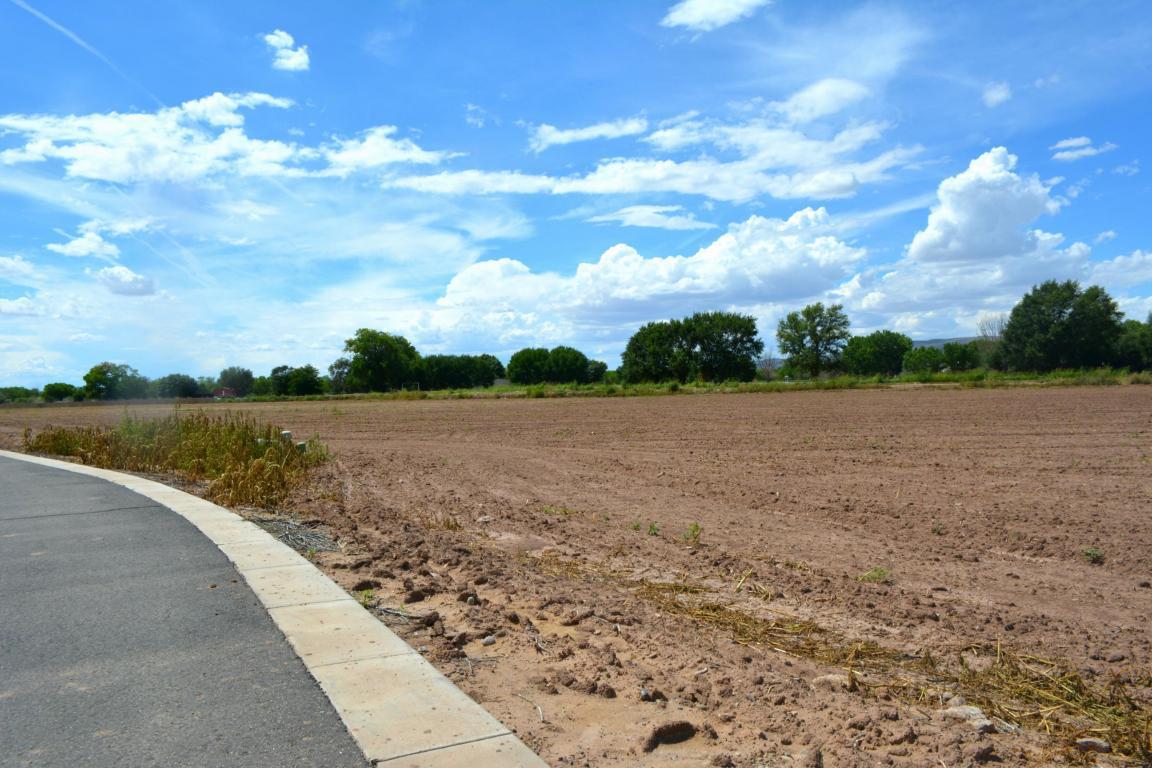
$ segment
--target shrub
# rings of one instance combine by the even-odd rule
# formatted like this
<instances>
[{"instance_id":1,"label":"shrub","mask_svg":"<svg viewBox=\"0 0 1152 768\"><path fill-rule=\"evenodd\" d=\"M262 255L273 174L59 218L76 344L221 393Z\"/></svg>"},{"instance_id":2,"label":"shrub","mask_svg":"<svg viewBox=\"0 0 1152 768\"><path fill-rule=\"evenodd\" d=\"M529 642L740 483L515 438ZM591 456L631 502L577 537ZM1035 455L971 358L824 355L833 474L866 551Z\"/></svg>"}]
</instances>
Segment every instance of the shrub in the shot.
<instances>
[{"instance_id":1,"label":"shrub","mask_svg":"<svg viewBox=\"0 0 1152 768\"><path fill-rule=\"evenodd\" d=\"M280 503L294 486L303 480L308 470L326 460L327 450L315 440L300 446L283 438L278 427L268 424L259 424L249 417L236 414L209 416L202 414L181 415L177 410L172 416L157 418L138 418L128 415L114 428L89 427L47 428L34 436L29 429L24 436L24 449L34 452L77 457L83 464L139 472L174 472L192 481L209 480L206 498L228 506L247 505L270 507Z\"/></svg>"}]
</instances>

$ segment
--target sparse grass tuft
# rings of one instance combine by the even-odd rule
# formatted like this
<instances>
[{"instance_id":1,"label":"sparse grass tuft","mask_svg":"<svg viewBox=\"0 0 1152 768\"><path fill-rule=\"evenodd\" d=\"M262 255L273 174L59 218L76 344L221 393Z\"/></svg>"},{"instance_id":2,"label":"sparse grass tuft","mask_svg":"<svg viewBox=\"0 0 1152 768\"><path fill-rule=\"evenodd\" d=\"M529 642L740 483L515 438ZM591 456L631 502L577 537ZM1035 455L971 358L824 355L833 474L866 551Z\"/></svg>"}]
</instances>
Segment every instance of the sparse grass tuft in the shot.
<instances>
[{"instance_id":1,"label":"sparse grass tuft","mask_svg":"<svg viewBox=\"0 0 1152 768\"><path fill-rule=\"evenodd\" d=\"M875 567L857 577L857 581L865 583L886 583L889 579L890 569L879 567Z\"/></svg>"},{"instance_id":2,"label":"sparse grass tuft","mask_svg":"<svg viewBox=\"0 0 1152 768\"><path fill-rule=\"evenodd\" d=\"M1084 549L1082 553L1087 562L1092 565L1102 565L1105 560L1105 555L1099 548L1095 547Z\"/></svg>"},{"instance_id":3,"label":"sparse grass tuft","mask_svg":"<svg viewBox=\"0 0 1152 768\"><path fill-rule=\"evenodd\" d=\"M259 424L251 417L231 413L215 416L196 413L184 415L177 408L170 417L142 418L126 415L116 428L88 427L46 428L34 436L29 429L24 434L24 448L32 452L75 457L87 465L138 472L176 473L192 481L209 481L206 498L226 506L255 506L268 508L277 506L311 469L328 458L327 448L313 439L300 446L281 436L281 428L268 424Z\"/></svg>"},{"instance_id":4,"label":"sparse grass tuft","mask_svg":"<svg viewBox=\"0 0 1152 768\"><path fill-rule=\"evenodd\" d=\"M657 523L651 522L648 527L648 532L647 530L649 536L658 536L660 532Z\"/></svg>"},{"instance_id":5,"label":"sparse grass tuft","mask_svg":"<svg viewBox=\"0 0 1152 768\"><path fill-rule=\"evenodd\" d=\"M700 539L702 532L702 528L697 522L693 522L682 537L689 547L694 549L698 547L700 543Z\"/></svg>"}]
</instances>

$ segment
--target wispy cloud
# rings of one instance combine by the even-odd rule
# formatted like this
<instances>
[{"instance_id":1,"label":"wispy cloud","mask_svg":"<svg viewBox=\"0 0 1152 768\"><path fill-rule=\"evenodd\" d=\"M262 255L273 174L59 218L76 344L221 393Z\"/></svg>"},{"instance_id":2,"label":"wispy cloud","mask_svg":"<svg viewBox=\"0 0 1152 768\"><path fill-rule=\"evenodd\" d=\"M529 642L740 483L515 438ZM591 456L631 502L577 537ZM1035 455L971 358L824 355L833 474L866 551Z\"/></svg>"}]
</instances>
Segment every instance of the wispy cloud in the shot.
<instances>
[{"instance_id":1,"label":"wispy cloud","mask_svg":"<svg viewBox=\"0 0 1152 768\"><path fill-rule=\"evenodd\" d=\"M671 8L659 23L666 27L682 27L698 32L708 32L730 24L752 15L761 8L771 4L772 0L683 0Z\"/></svg>"},{"instance_id":2,"label":"wispy cloud","mask_svg":"<svg viewBox=\"0 0 1152 768\"><path fill-rule=\"evenodd\" d=\"M999 106L1011 100L1013 96L1013 92L1009 83L1000 81L986 84L982 93L982 100L987 107L992 108Z\"/></svg>"},{"instance_id":3,"label":"wispy cloud","mask_svg":"<svg viewBox=\"0 0 1152 768\"><path fill-rule=\"evenodd\" d=\"M672 230L698 230L715 228L716 225L696 220L692 213L680 213L685 209L681 206L634 205L610 213L597 215L584 220L591 223L617 223L623 226L667 229Z\"/></svg>"},{"instance_id":4,"label":"wispy cloud","mask_svg":"<svg viewBox=\"0 0 1152 768\"><path fill-rule=\"evenodd\" d=\"M1089 137L1080 136L1061 140L1048 148L1054 151L1052 159L1056 161L1069 162L1106 153L1116 149L1118 145L1108 142L1096 146Z\"/></svg>"},{"instance_id":5,"label":"wispy cloud","mask_svg":"<svg viewBox=\"0 0 1152 768\"><path fill-rule=\"evenodd\" d=\"M573 129L562 129L546 124L533 127L529 145L533 152L539 153L552 146L602 139L611 139L641 134L648 130L648 122L643 116L610 121Z\"/></svg>"}]
</instances>

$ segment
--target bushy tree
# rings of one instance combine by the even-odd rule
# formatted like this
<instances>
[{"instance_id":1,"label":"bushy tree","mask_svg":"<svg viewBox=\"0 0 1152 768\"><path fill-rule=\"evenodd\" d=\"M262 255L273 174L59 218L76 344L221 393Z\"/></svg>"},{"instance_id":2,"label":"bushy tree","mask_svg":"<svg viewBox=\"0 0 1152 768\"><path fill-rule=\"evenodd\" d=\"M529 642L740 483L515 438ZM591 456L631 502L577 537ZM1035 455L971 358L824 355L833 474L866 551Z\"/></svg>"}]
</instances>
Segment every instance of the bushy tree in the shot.
<instances>
[{"instance_id":1,"label":"bushy tree","mask_svg":"<svg viewBox=\"0 0 1152 768\"><path fill-rule=\"evenodd\" d=\"M1007 367L1017 370L1049 371L1058 368L1077 368L1103 365L1113 360L1116 343L1122 332L1122 315L1116 304L1103 288L1094 285L1082 290L1077 282L1069 280L1064 282L1048 281L1034 288L1013 308L1001 339L1001 353Z\"/></svg>"},{"instance_id":2,"label":"bushy tree","mask_svg":"<svg viewBox=\"0 0 1152 768\"><path fill-rule=\"evenodd\" d=\"M945 366L945 358L943 353L940 349L933 347L918 347L910 350L903 356L903 372L918 374L940 372Z\"/></svg>"},{"instance_id":3,"label":"bushy tree","mask_svg":"<svg viewBox=\"0 0 1152 768\"><path fill-rule=\"evenodd\" d=\"M510 359L507 368L507 374L511 383L529 385L545 382L548 373L549 351L544 348L525 348L513 354Z\"/></svg>"},{"instance_id":4,"label":"bushy tree","mask_svg":"<svg viewBox=\"0 0 1152 768\"><path fill-rule=\"evenodd\" d=\"M496 378L503 374L503 366L498 359L491 355L430 355L422 358L420 366L420 382L423 389L444 389L486 387L491 386Z\"/></svg>"},{"instance_id":5,"label":"bushy tree","mask_svg":"<svg viewBox=\"0 0 1152 768\"><path fill-rule=\"evenodd\" d=\"M622 355L621 375L626 382L665 381L675 380L684 383L695 374L690 343L681 320L671 320L646 323L630 338Z\"/></svg>"},{"instance_id":6,"label":"bushy tree","mask_svg":"<svg viewBox=\"0 0 1152 768\"><path fill-rule=\"evenodd\" d=\"M506 375L506 370L503 364L498 358L491 354L480 354L476 359L481 371L480 377L481 385L486 387L492 385L496 379L504 378Z\"/></svg>"},{"instance_id":7,"label":"bushy tree","mask_svg":"<svg viewBox=\"0 0 1152 768\"><path fill-rule=\"evenodd\" d=\"M45 385L42 390L42 398L47 402L56 402L74 398L78 390L77 387L71 384L60 382L53 382Z\"/></svg>"},{"instance_id":8,"label":"bushy tree","mask_svg":"<svg viewBox=\"0 0 1152 768\"><path fill-rule=\"evenodd\" d=\"M359 329L352 338L346 340L344 350L349 355L347 369L342 381L342 386L352 392L376 391L381 392L400 388L418 381L420 355L409 341L401 336L369 329Z\"/></svg>"},{"instance_id":9,"label":"bushy tree","mask_svg":"<svg viewBox=\"0 0 1152 768\"><path fill-rule=\"evenodd\" d=\"M589 360L585 380L589 383L599 383L604 382L608 372L608 367L606 363L598 360Z\"/></svg>"},{"instance_id":10,"label":"bushy tree","mask_svg":"<svg viewBox=\"0 0 1152 768\"><path fill-rule=\"evenodd\" d=\"M301 396L322 394L324 390L324 385L318 369L311 365L305 365L300 367L280 366L273 368L268 378L270 394L281 396Z\"/></svg>"},{"instance_id":11,"label":"bushy tree","mask_svg":"<svg viewBox=\"0 0 1152 768\"><path fill-rule=\"evenodd\" d=\"M1115 365L1137 371L1152 369L1152 314L1145 324L1135 320L1128 320L1123 325L1121 334L1116 342L1114 359Z\"/></svg>"},{"instance_id":12,"label":"bushy tree","mask_svg":"<svg viewBox=\"0 0 1152 768\"><path fill-rule=\"evenodd\" d=\"M545 381L555 383L585 383L588 372L589 361L586 355L575 348L564 346L557 346L549 351L545 371Z\"/></svg>"},{"instance_id":13,"label":"bushy tree","mask_svg":"<svg viewBox=\"0 0 1152 768\"><path fill-rule=\"evenodd\" d=\"M694 365L697 375L705 381L724 381L728 380L751 381L755 376L757 358L763 353L764 343L759 339L756 321L752 316L726 312L704 312L695 314L684 321L694 359Z\"/></svg>"},{"instance_id":14,"label":"bushy tree","mask_svg":"<svg viewBox=\"0 0 1152 768\"><path fill-rule=\"evenodd\" d=\"M755 377L757 359L764 349L754 317L728 312L702 312L683 319L655 322L644 325L630 338L622 357L621 375L628 382L676 380L683 383L691 380L720 381L732 379L747 381Z\"/></svg>"},{"instance_id":15,"label":"bushy tree","mask_svg":"<svg viewBox=\"0 0 1152 768\"><path fill-rule=\"evenodd\" d=\"M896 375L902 370L904 355L913 348L913 342L908 336L889 330L878 330L866 336L855 336L849 339L843 350L841 363L845 371L857 375Z\"/></svg>"},{"instance_id":16,"label":"bushy tree","mask_svg":"<svg viewBox=\"0 0 1152 768\"><path fill-rule=\"evenodd\" d=\"M195 397L200 394L200 386L196 379L189 375L177 373L173 373L159 378L152 382L152 387L157 397L166 398L186 398Z\"/></svg>"},{"instance_id":17,"label":"bushy tree","mask_svg":"<svg viewBox=\"0 0 1152 768\"><path fill-rule=\"evenodd\" d=\"M817 377L822 371L833 369L839 364L843 349L850 337L848 319L841 304L826 306L819 302L807 306L797 312L790 313L779 323L776 337L781 352L787 356L790 365L806 372L812 377Z\"/></svg>"},{"instance_id":18,"label":"bushy tree","mask_svg":"<svg viewBox=\"0 0 1152 768\"><path fill-rule=\"evenodd\" d=\"M0 403L10 403L33 402L41 393L36 389L18 386L12 386L10 387L0 387Z\"/></svg>"},{"instance_id":19,"label":"bushy tree","mask_svg":"<svg viewBox=\"0 0 1152 768\"><path fill-rule=\"evenodd\" d=\"M92 367L84 376L86 396L91 399L108 400L146 398L149 380L130 366L108 362L103 362Z\"/></svg>"},{"instance_id":20,"label":"bushy tree","mask_svg":"<svg viewBox=\"0 0 1152 768\"><path fill-rule=\"evenodd\" d=\"M944 362L944 366L953 371L965 371L980 367L982 358L980 341L973 341L964 344L953 342L944 344L941 350Z\"/></svg>"},{"instance_id":21,"label":"bushy tree","mask_svg":"<svg viewBox=\"0 0 1152 768\"><path fill-rule=\"evenodd\" d=\"M238 397L245 397L252 393L255 380L253 373L250 369L237 366L230 366L221 371L217 380L219 387L232 389Z\"/></svg>"}]
</instances>

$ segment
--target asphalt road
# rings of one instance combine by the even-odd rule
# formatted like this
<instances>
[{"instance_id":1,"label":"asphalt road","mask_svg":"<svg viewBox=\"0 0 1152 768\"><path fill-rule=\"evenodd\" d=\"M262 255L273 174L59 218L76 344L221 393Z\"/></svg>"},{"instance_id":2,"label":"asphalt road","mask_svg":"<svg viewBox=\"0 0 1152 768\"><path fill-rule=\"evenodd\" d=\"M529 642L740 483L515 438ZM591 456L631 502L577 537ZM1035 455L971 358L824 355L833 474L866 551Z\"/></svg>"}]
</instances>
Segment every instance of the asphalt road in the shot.
<instances>
[{"instance_id":1,"label":"asphalt road","mask_svg":"<svg viewBox=\"0 0 1152 768\"><path fill-rule=\"evenodd\" d=\"M363 756L323 694L238 573L213 544L176 513L119 486L87 476L0 458L0 766L83 766L87 768L319 766L325 768L366 765Z\"/></svg>"}]
</instances>

